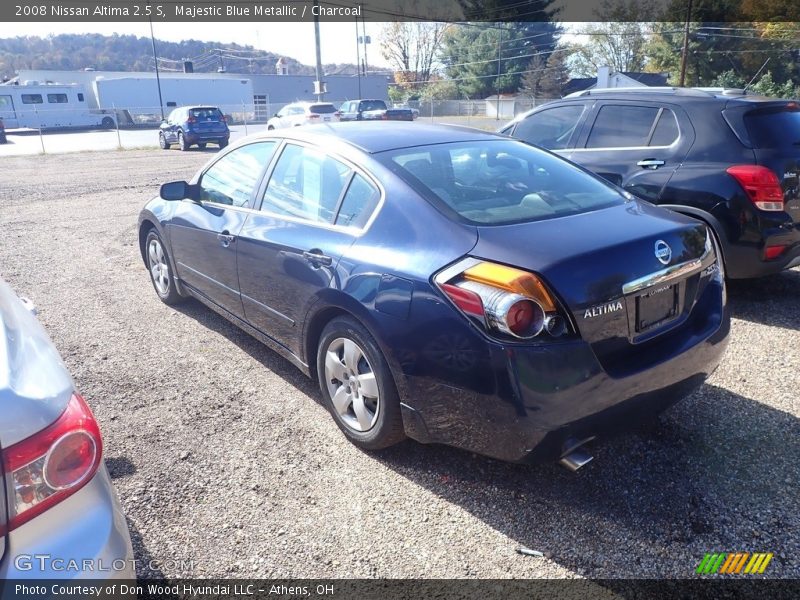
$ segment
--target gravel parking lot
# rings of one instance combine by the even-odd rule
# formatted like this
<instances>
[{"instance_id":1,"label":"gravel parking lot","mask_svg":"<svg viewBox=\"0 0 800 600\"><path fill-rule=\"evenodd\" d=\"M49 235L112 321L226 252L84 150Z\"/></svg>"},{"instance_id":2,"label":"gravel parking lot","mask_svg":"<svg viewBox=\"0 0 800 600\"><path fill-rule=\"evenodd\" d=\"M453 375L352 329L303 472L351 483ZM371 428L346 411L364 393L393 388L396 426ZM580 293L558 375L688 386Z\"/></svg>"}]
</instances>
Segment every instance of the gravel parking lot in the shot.
<instances>
[{"instance_id":1,"label":"gravel parking lot","mask_svg":"<svg viewBox=\"0 0 800 600\"><path fill-rule=\"evenodd\" d=\"M129 519L141 576L368 577L689 577L707 551L775 552L766 576L800 578L800 373L800 269L758 282L733 284L729 291L734 317L732 339L724 364L698 393L669 411L656 427L592 445L596 460L575 475L555 465L524 466L505 464L451 449L408 442L380 454L363 453L346 442L320 402L317 386L284 360L195 301L173 310L157 300L138 252L136 214L163 181L188 178L212 153L138 150L4 158L0 163L0 276L38 305L42 320L103 427L108 465ZM516 553L520 545L545 553L543 559ZM193 560L192 568L182 568L171 560Z\"/></svg>"}]
</instances>

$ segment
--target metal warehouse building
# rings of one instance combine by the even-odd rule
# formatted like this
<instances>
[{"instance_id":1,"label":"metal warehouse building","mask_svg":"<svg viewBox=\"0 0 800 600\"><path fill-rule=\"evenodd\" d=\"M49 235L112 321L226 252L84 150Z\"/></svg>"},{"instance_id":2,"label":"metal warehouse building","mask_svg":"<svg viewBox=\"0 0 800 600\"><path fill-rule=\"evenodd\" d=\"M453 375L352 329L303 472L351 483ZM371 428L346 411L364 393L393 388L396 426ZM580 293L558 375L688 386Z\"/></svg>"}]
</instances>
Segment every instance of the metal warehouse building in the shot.
<instances>
[{"instance_id":1,"label":"metal warehouse building","mask_svg":"<svg viewBox=\"0 0 800 600\"><path fill-rule=\"evenodd\" d=\"M226 112L249 112L258 120L264 120L286 104L300 100L314 100L314 76L279 74L206 73L169 73L160 74L161 92L165 112L172 107L187 104L212 104L225 107ZM91 109L124 109L134 113L154 113L159 105L158 86L154 72L97 71L20 70L18 76L19 83L34 82L41 84L79 84L87 93L87 107ZM336 103L361 97L387 99L389 81L385 75L348 76L330 75L323 77L328 89L324 100Z\"/></svg>"}]
</instances>

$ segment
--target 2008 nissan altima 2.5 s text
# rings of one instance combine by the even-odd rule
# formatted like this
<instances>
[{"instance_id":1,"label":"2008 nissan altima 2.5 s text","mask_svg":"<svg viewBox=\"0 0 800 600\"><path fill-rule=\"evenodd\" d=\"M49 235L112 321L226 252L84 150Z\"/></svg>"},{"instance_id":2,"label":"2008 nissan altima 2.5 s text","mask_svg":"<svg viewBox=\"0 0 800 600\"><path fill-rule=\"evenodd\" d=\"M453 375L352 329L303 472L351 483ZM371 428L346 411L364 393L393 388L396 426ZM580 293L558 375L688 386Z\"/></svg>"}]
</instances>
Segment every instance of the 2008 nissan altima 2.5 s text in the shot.
<instances>
[{"instance_id":1,"label":"2008 nissan altima 2.5 s text","mask_svg":"<svg viewBox=\"0 0 800 600\"><path fill-rule=\"evenodd\" d=\"M586 440L655 415L695 390L717 366L725 349L730 326L724 279L713 241L702 223L640 201L554 154L513 140L467 128L397 123L351 123L315 126L249 137L211 159L190 182L168 182L139 215L140 250L159 298L171 305L191 295L267 344L317 380L333 419L352 442L365 449L384 449L408 436L424 443L444 443L505 460L559 459L575 469L589 459L581 447Z\"/></svg>"}]
</instances>

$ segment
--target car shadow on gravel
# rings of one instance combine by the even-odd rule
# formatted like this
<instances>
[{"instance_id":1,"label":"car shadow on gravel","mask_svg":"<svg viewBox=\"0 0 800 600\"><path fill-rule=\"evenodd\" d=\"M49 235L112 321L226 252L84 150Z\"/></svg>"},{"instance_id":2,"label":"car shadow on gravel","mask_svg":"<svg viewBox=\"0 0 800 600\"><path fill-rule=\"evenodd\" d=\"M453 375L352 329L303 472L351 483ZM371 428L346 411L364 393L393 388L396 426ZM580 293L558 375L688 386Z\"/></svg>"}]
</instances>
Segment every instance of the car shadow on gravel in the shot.
<instances>
[{"instance_id":1,"label":"car shadow on gravel","mask_svg":"<svg viewBox=\"0 0 800 600\"><path fill-rule=\"evenodd\" d=\"M190 298L184 302L172 307L177 311L193 319L208 329L222 335L240 348L268 369L282 378L300 391L322 404L317 386L288 360L279 355L255 338L230 322L197 300Z\"/></svg>"},{"instance_id":2,"label":"car shadow on gravel","mask_svg":"<svg viewBox=\"0 0 800 600\"><path fill-rule=\"evenodd\" d=\"M797 304L800 299L800 270L794 269L774 275L753 280L733 280L728 283L729 300L733 317L771 326L800 330L800 313L797 309Z\"/></svg>"},{"instance_id":3,"label":"car shadow on gravel","mask_svg":"<svg viewBox=\"0 0 800 600\"><path fill-rule=\"evenodd\" d=\"M441 446L424 446L409 441L375 456L378 460L406 478L467 511L520 546L540 551L569 570L588 577L690 577L706 551L775 551L771 574L784 577L799 577L800 479L796 466L800 463L800 421L795 417L718 387L707 385L666 413L653 428L593 443L594 461L575 474L554 464L520 465L504 463ZM537 559L510 554L509 561Z\"/></svg>"}]
</instances>

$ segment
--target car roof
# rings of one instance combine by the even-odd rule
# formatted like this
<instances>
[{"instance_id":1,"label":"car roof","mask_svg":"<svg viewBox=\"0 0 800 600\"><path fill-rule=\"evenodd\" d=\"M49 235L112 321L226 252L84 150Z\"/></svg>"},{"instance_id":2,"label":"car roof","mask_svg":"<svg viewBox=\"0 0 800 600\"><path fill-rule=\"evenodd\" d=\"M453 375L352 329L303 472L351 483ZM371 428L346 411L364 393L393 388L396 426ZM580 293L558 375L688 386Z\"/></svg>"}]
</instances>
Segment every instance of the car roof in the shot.
<instances>
[{"instance_id":1,"label":"car roof","mask_svg":"<svg viewBox=\"0 0 800 600\"><path fill-rule=\"evenodd\" d=\"M454 142L508 139L488 132L464 126L383 121L367 122L353 122L322 124L273 132L256 134L256 137L278 137L310 142L322 145L330 144L332 138L370 154L403 148Z\"/></svg>"},{"instance_id":2,"label":"car roof","mask_svg":"<svg viewBox=\"0 0 800 600\"><path fill-rule=\"evenodd\" d=\"M567 95L561 100L567 100L590 97L621 100L628 99L642 100L655 99L663 100L669 98L681 103L719 101L725 102L736 101L758 102L777 101L781 99L755 94L742 89L715 87L694 87L690 88L672 87L630 87L628 88L609 88L584 90Z\"/></svg>"}]
</instances>

